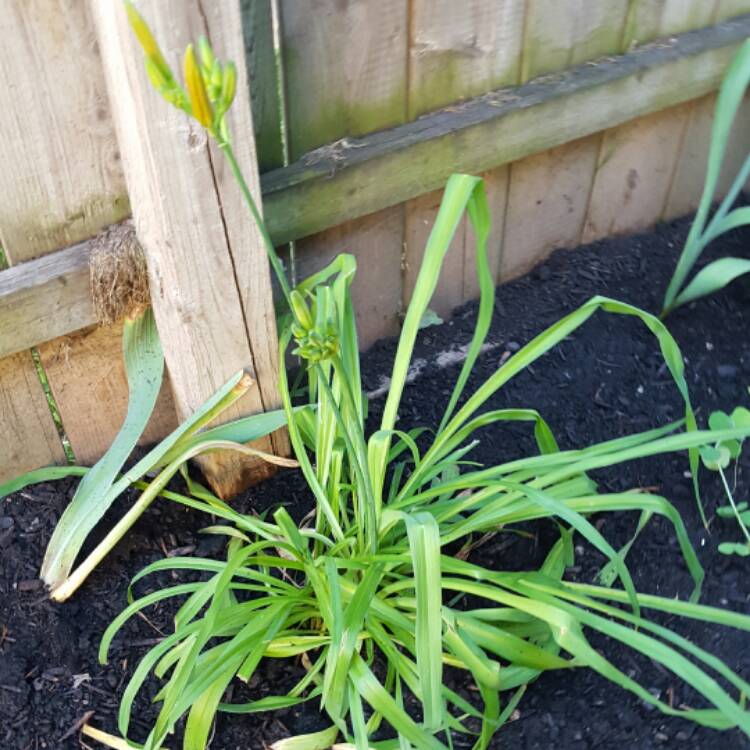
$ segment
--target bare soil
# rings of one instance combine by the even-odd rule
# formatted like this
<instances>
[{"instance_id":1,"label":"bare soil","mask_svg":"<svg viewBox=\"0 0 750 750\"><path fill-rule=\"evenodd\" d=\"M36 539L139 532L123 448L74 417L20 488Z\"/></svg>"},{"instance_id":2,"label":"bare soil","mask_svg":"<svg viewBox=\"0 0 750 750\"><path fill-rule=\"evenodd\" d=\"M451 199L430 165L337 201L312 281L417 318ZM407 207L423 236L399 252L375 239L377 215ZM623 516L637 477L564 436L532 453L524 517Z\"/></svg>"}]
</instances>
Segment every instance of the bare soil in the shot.
<instances>
[{"instance_id":1,"label":"bare soil","mask_svg":"<svg viewBox=\"0 0 750 750\"><path fill-rule=\"evenodd\" d=\"M49 602L37 576L46 543L76 484L71 480L29 488L0 503L0 747L10 750L69 749L87 747L76 730L82 718L92 712L92 724L114 733L118 703L127 679L146 650L171 629L171 608L156 606L130 623L116 640L109 665L99 665L96 654L102 632L125 605L129 579L149 562L174 553L221 557L224 540L198 533L207 519L164 501L156 503L71 601L61 606ZM487 407L535 407L546 417L564 448L577 447L665 423L681 415L680 399L662 362L657 343L638 321L600 314L503 389ZM685 220L661 226L651 234L605 241L571 251L559 251L529 275L499 288L490 341L494 346L481 357L470 382L475 387L496 368L504 356L595 294L604 294L656 311L690 224ZM499 732L492 746L523 750L609 748L748 748L750 741L737 731L721 733L666 716L587 670L546 674L529 688L514 719ZM723 292L676 311L667 322L685 354L689 386L703 425L712 410L750 404L750 285L739 281ZM703 472L704 501L710 521L710 534L701 525L687 475L687 457L676 454L597 473L596 479L609 491L648 486L670 499L682 513L707 575L702 601L750 614L750 561L717 553L719 540L740 540L735 523L715 517L715 507L723 502L718 480ZM406 391L400 425L437 425L459 366L437 367L440 353L454 352L470 338L476 308L469 303L446 324L423 330L416 354L426 365ZM628 562L641 591L686 597L691 585L668 524L653 520L629 555ZM313 705L269 714L220 717L211 746L215 750L260 748L280 737L328 725ZM530 538L501 533L477 552L475 559L499 569L525 569L538 565L555 536L551 523L533 525ZM750 635L667 617L669 623L750 680ZM594 642L619 666L675 706L695 701L689 687L619 646L602 640ZM287 470L237 499L239 509L264 509L283 503L298 516L310 509L310 498L298 473ZM535 452L531 434L520 426L487 429L472 458L489 463ZM244 691L255 698L287 690L300 675L297 664L268 660ZM377 390L390 369L396 342L383 340L364 356L364 376L368 389ZM638 520L634 513L595 518L603 534L617 547L630 537ZM144 738L158 708L149 702L159 686L152 680L137 703L132 735ZM729 254L750 257L750 231L726 236L713 247L705 260ZM603 559L579 540L573 577L591 581ZM750 483L750 453L739 461L737 499L747 499ZM172 576L163 574L138 585L138 594L172 582ZM382 398L371 403L371 420L379 420ZM125 498L113 512L118 515L132 498Z\"/></svg>"}]
</instances>

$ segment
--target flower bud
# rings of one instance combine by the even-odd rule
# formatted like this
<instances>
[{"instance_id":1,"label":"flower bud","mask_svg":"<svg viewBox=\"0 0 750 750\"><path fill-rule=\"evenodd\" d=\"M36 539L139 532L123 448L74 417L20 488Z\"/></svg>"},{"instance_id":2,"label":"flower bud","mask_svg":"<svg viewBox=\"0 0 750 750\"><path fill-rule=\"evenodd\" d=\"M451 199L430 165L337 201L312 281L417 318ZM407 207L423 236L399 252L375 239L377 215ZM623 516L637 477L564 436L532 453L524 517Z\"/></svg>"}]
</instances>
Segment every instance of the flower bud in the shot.
<instances>
[{"instance_id":1,"label":"flower bud","mask_svg":"<svg viewBox=\"0 0 750 750\"><path fill-rule=\"evenodd\" d=\"M209 43L205 36L201 35L198 41L198 47L202 63L206 71L210 71L216 61L215 56Z\"/></svg>"},{"instance_id":2,"label":"flower bud","mask_svg":"<svg viewBox=\"0 0 750 750\"><path fill-rule=\"evenodd\" d=\"M172 76L171 71L164 58L162 53L147 24L143 18L129 0L125 0L125 7L129 23L138 40L151 67L157 69L165 80L169 80Z\"/></svg>"},{"instance_id":3,"label":"flower bud","mask_svg":"<svg viewBox=\"0 0 750 750\"><path fill-rule=\"evenodd\" d=\"M193 115L198 122L209 130L213 128L213 111L209 101L203 77L197 62L193 46L191 43L186 49L184 61L184 70L186 86Z\"/></svg>"},{"instance_id":4,"label":"flower bud","mask_svg":"<svg viewBox=\"0 0 750 750\"><path fill-rule=\"evenodd\" d=\"M293 290L290 296L290 300L293 312L300 326L301 326L308 332L313 326L313 320L309 309L302 295L299 291Z\"/></svg>"},{"instance_id":5,"label":"flower bud","mask_svg":"<svg viewBox=\"0 0 750 750\"><path fill-rule=\"evenodd\" d=\"M231 61L226 63L223 71L221 97L221 104L223 111L227 111L232 104L236 91L236 83L237 75L235 65Z\"/></svg>"}]
</instances>

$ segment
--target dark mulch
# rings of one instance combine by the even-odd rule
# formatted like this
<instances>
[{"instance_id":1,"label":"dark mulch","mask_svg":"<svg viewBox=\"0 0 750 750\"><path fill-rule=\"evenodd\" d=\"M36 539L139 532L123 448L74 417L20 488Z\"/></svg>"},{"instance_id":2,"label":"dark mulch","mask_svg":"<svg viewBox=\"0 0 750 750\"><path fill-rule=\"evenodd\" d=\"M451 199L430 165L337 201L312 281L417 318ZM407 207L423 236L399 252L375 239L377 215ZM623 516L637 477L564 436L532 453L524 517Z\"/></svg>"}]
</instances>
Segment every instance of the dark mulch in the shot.
<instances>
[{"instance_id":1,"label":"dark mulch","mask_svg":"<svg viewBox=\"0 0 750 750\"><path fill-rule=\"evenodd\" d=\"M0 507L0 746L9 750L69 749L83 747L73 727L84 714L94 711L93 724L114 732L118 700L126 680L147 648L170 629L170 607L156 607L135 619L116 640L109 666L99 666L95 654L104 628L125 605L128 580L147 563L175 551L220 557L223 541L197 533L206 520L163 501L153 507L70 603L60 606L48 602L36 576L52 528L75 488L71 481L32 488L7 499ZM579 446L664 423L681 415L679 399L653 339L637 321L599 313L558 348L514 380L489 405L539 408L565 447ZM499 289L490 341L497 346L483 355L471 379L474 386L491 373L505 355L594 294L605 294L656 311L689 224L684 221L661 226L652 234L603 242L573 251L559 251L533 273ZM750 748L738 731L719 733L662 714L588 671L547 674L530 687L515 719L498 734L494 747L579 749L621 747ZM740 281L726 291L676 312L668 322L685 355L691 392L703 423L712 410L750 403L749 286ZM712 517L723 496L714 477L704 476L704 497L713 532L708 536L699 522L684 456L669 456L597 474L603 488L657 487L682 513L707 574L703 601L750 614L750 561L722 556L715 550L719 539L739 538L733 523ZM448 324L423 331L416 356L426 361L421 376L408 388L400 415L402 425L437 424L458 367L436 368L437 355L468 341L476 307L468 304ZM669 526L654 519L631 553L628 561L642 591L686 596L690 584ZM244 717L222 717L211 746L217 750L263 747L265 742L326 725L313 708ZM532 539L500 534L478 552L476 559L499 568L518 569L538 565L554 535L550 524L539 524ZM677 623L678 629L750 679L750 637L701 623ZM624 670L675 706L692 699L691 691L663 671L616 645L595 641ZM286 471L236 501L241 508L288 504L298 512L309 506L309 497L297 473ZM529 429L507 426L486 431L474 457L492 463L534 451ZM270 660L249 685L254 697L289 689L299 668ZM378 343L364 358L365 381L375 389L391 364L394 341ZM637 519L631 514L596 519L604 535L621 545L633 531ZM710 255L749 255L747 231L721 240ZM156 712L145 694L137 703L132 735L144 736ZM577 576L590 580L602 558L579 544ZM740 461L738 499L747 498L750 455ZM372 420L378 419L383 400L372 403ZM169 584L167 574L149 585Z\"/></svg>"}]
</instances>

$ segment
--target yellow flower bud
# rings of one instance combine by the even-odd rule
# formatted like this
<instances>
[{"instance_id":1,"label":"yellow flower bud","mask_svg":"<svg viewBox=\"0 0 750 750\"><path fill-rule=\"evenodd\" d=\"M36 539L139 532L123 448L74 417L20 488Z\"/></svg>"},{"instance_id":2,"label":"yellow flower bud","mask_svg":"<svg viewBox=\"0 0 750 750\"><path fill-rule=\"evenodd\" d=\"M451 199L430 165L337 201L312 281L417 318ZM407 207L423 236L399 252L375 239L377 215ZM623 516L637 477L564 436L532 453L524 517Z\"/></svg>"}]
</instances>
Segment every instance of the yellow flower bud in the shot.
<instances>
[{"instance_id":1,"label":"yellow flower bud","mask_svg":"<svg viewBox=\"0 0 750 750\"><path fill-rule=\"evenodd\" d=\"M151 66L156 68L164 79L171 77L171 72L156 41L153 36L148 25L140 14L129 0L125 0L125 6L129 23L135 34L148 60L151 61Z\"/></svg>"},{"instance_id":2,"label":"yellow flower bud","mask_svg":"<svg viewBox=\"0 0 750 750\"><path fill-rule=\"evenodd\" d=\"M196 58L192 43L186 49L184 61L184 69L185 81L193 115L198 122L208 129L213 128L213 111L209 101L203 77Z\"/></svg>"},{"instance_id":3,"label":"yellow flower bud","mask_svg":"<svg viewBox=\"0 0 750 750\"><path fill-rule=\"evenodd\" d=\"M231 61L226 63L223 72L223 76L221 96L221 106L223 111L228 110L232 103L236 92L237 73L235 65Z\"/></svg>"},{"instance_id":4,"label":"yellow flower bud","mask_svg":"<svg viewBox=\"0 0 750 750\"><path fill-rule=\"evenodd\" d=\"M293 312L298 322L304 329L309 330L313 327L313 322L312 317L306 302L298 290L293 290L290 296L290 300Z\"/></svg>"}]
</instances>

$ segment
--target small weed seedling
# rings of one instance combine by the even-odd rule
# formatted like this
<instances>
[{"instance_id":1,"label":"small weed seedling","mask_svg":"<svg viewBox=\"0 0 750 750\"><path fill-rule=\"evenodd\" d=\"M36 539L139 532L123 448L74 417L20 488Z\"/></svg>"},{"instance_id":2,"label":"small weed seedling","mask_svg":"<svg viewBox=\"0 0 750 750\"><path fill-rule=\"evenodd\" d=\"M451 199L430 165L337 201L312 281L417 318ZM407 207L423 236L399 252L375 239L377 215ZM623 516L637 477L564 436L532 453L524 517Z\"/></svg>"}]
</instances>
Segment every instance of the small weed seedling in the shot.
<instances>
[{"instance_id":1,"label":"small weed seedling","mask_svg":"<svg viewBox=\"0 0 750 750\"><path fill-rule=\"evenodd\" d=\"M747 501L735 503L734 494L726 475L726 471L732 461L738 461L742 448L743 441L738 438L721 441L713 445L703 446L700 451L703 464L706 468L719 473L729 504L718 508L717 515L721 518L735 518L744 538L743 542L722 542L718 548L721 553L745 557L750 556L750 512ZM720 430L731 429L738 426L750 426L750 411L744 407L736 407L730 415L720 411L713 412L709 419L709 426L713 429Z\"/></svg>"}]
</instances>

